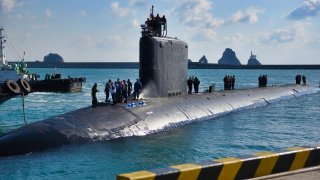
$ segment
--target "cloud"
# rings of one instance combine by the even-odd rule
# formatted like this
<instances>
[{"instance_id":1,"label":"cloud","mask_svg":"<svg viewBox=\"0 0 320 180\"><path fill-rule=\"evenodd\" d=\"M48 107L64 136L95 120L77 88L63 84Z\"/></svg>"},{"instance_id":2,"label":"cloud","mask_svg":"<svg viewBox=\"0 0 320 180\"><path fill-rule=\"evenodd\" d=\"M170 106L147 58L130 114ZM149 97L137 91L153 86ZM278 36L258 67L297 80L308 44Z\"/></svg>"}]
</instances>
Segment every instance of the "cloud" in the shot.
<instances>
[{"instance_id":1,"label":"cloud","mask_svg":"<svg viewBox=\"0 0 320 180\"><path fill-rule=\"evenodd\" d=\"M97 49L104 50L112 48L118 48L118 47L123 45L125 42L124 38L122 36L118 35L108 35L106 39L99 41L101 42L96 43L96 46L95 46Z\"/></svg>"},{"instance_id":2,"label":"cloud","mask_svg":"<svg viewBox=\"0 0 320 180\"><path fill-rule=\"evenodd\" d=\"M2 0L1 4L1 8L3 12L7 13L12 11L16 4L15 0Z\"/></svg>"},{"instance_id":3,"label":"cloud","mask_svg":"<svg viewBox=\"0 0 320 180\"><path fill-rule=\"evenodd\" d=\"M129 0L129 3L133 6L142 6L143 7L147 5L148 1L146 0Z\"/></svg>"},{"instance_id":4,"label":"cloud","mask_svg":"<svg viewBox=\"0 0 320 180\"><path fill-rule=\"evenodd\" d=\"M236 22L250 23L251 24L256 23L258 20L258 14L264 13L264 10L260 8L254 7L250 7L243 11L240 10L233 14L231 18L231 22L235 23Z\"/></svg>"},{"instance_id":5,"label":"cloud","mask_svg":"<svg viewBox=\"0 0 320 180\"><path fill-rule=\"evenodd\" d=\"M116 16L121 17L127 16L130 12L129 8L124 8L119 6L121 5L117 2L115 2L111 3L112 12L116 15Z\"/></svg>"},{"instance_id":6,"label":"cloud","mask_svg":"<svg viewBox=\"0 0 320 180\"><path fill-rule=\"evenodd\" d=\"M240 33L237 33L233 34L227 37L224 37L223 42L228 44L233 43L237 43L242 40L243 40L243 35Z\"/></svg>"},{"instance_id":7,"label":"cloud","mask_svg":"<svg viewBox=\"0 0 320 180\"><path fill-rule=\"evenodd\" d=\"M318 36L312 37L313 38L309 40L308 45L312 47L318 48L320 44L320 35L316 35Z\"/></svg>"},{"instance_id":8,"label":"cloud","mask_svg":"<svg viewBox=\"0 0 320 180\"><path fill-rule=\"evenodd\" d=\"M193 36L192 39L194 41L211 41L215 39L217 35L218 34L214 31L210 29L206 29L202 30L198 33Z\"/></svg>"},{"instance_id":9,"label":"cloud","mask_svg":"<svg viewBox=\"0 0 320 180\"><path fill-rule=\"evenodd\" d=\"M276 44L284 44L294 42L298 40L301 40L302 37L304 37L304 29L303 24L297 24L292 26L291 26L275 30L275 31L271 33L267 33L261 36L260 41L263 44L267 43Z\"/></svg>"},{"instance_id":10,"label":"cloud","mask_svg":"<svg viewBox=\"0 0 320 180\"><path fill-rule=\"evenodd\" d=\"M215 28L220 26L225 22L221 19L215 18L210 12L212 8L212 4L210 1L206 0L189 0L184 2L174 11L179 15L182 22L186 25L190 27L212 28Z\"/></svg>"},{"instance_id":11,"label":"cloud","mask_svg":"<svg viewBox=\"0 0 320 180\"><path fill-rule=\"evenodd\" d=\"M301 6L295 9L291 12L289 14L287 17L288 19L293 20L299 20L304 19L309 17L313 17L319 15L320 13L320 0L308 0L304 1Z\"/></svg>"},{"instance_id":12,"label":"cloud","mask_svg":"<svg viewBox=\"0 0 320 180\"><path fill-rule=\"evenodd\" d=\"M136 28L140 28L140 22L139 24L140 21L139 20L135 18L136 19L132 19L131 24L132 22L132 27Z\"/></svg>"},{"instance_id":13,"label":"cloud","mask_svg":"<svg viewBox=\"0 0 320 180\"><path fill-rule=\"evenodd\" d=\"M87 12L83 10L81 10L80 13L81 16L83 17L87 15Z\"/></svg>"},{"instance_id":14,"label":"cloud","mask_svg":"<svg viewBox=\"0 0 320 180\"><path fill-rule=\"evenodd\" d=\"M46 9L45 14L46 18L50 18L52 15L52 11L50 9Z\"/></svg>"}]
</instances>

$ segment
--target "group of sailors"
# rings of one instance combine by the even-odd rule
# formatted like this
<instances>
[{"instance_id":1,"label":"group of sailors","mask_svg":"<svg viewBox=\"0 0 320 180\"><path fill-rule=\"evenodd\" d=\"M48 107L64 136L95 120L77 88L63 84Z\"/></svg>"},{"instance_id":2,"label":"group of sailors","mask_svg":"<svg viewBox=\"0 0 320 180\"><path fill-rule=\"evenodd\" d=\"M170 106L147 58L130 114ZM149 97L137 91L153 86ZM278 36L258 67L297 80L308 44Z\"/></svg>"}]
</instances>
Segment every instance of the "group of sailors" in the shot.
<instances>
[{"instance_id":1,"label":"group of sailors","mask_svg":"<svg viewBox=\"0 0 320 180\"><path fill-rule=\"evenodd\" d=\"M112 82L110 78L105 85L104 94L105 92L105 102L110 102L109 98L111 94L112 103L113 105L117 103L127 103L128 97L132 95L133 95L133 99L139 99L140 93L142 86L141 82L137 79L133 86L132 83L129 79L120 81L119 77L115 82ZM97 83L95 83L92 88L91 94L92 96L92 107L96 107L98 103L98 102L96 95L97 91L98 93L97 87ZM133 89L133 94L132 92Z\"/></svg>"},{"instance_id":2,"label":"group of sailors","mask_svg":"<svg viewBox=\"0 0 320 180\"><path fill-rule=\"evenodd\" d=\"M224 90L234 90L235 82L235 75L231 76L229 75L225 75L224 79L223 77L224 86Z\"/></svg>"},{"instance_id":3,"label":"group of sailors","mask_svg":"<svg viewBox=\"0 0 320 180\"><path fill-rule=\"evenodd\" d=\"M267 75L260 75L258 79L259 82L258 86L261 87L266 87L267 85L267 80L268 82L267 77Z\"/></svg>"},{"instance_id":4,"label":"group of sailors","mask_svg":"<svg viewBox=\"0 0 320 180\"><path fill-rule=\"evenodd\" d=\"M33 83L34 82L38 81L39 75L35 74L28 74L28 78L29 82Z\"/></svg>"},{"instance_id":5,"label":"group of sailors","mask_svg":"<svg viewBox=\"0 0 320 180\"><path fill-rule=\"evenodd\" d=\"M198 93L199 91L200 80L196 77L192 76L193 77L189 77L188 81L187 79L188 93L191 94L192 92L192 86L194 89L194 93Z\"/></svg>"},{"instance_id":6,"label":"group of sailors","mask_svg":"<svg viewBox=\"0 0 320 180\"><path fill-rule=\"evenodd\" d=\"M304 85L306 85L306 78L303 74L303 76L299 75L296 75L295 80L296 80L296 84L301 84L301 78L302 80Z\"/></svg>"},{"instance_id":7,"label":"group of sailors","mask_svg":"<svg viewBox=\"0 0 320 180\"><path fill-rule=\"evenodd\" d=\"M167 27L167 21L165 16L164 14L161 18L159 14L157 14L154 18L153 11L153 5L151 10L150 17L145 21L145 25L146 29L144 29L152 33L152 35L157 36L165 36L164 32L166 31Z\"/></svg>"}]
</instances>

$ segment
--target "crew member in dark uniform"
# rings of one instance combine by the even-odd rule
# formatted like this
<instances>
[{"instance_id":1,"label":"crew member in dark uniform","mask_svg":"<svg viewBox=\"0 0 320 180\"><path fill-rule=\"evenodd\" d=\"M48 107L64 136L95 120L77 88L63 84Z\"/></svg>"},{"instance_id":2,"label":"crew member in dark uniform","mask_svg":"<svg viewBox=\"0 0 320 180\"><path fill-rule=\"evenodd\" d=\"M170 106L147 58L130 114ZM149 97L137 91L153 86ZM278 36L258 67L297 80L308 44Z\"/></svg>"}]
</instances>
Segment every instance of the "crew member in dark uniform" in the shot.
<instances>
[{"instance_id":1,"label":"crew member in dark uniform","mask_svg":"<svg viewBox=\"0 0 320 180\"><path fill-rule=\"evenodd\" d=\"M306 78L303 74L302 78L303 84L306 85Z\"/></svg>"},{"instance_id":2,"label":"crew member in dark uniform","mask_svg":"<svg viewBox=\"0 0 320 180\"><path fill-rule=\"evenodd\" d=\"M111 80L109 79L105 86L104 92L105 92L106 97L105 102L108 102L110 91Z\"/></svg>"},{"instance_id":3,"label":"crew member in dark uniform","mask_svg":"<svg viewBox=\"0 0 320 180\"><path fill-rule=\"evenodd\" d=\"M139 80L138 78L134 85L134 99L139 99L140 91L142 87L142 85L140 81Z\"/></svg>"},{"instance_id":4,"label":"crew member in dark uniform","mask_svg":"<svg viewBox=\"0 0 320 180\"><path fill-rule=\"evenodd\" d=\"M235 81L235 77L234 74L231 78L231 89L234 90Z\"/></svg>"},{"instance_id":5,"label":"crew member in dark uniform","mask_svg":"<svg viewBox=\"0 0 320 180\"><path fill-rule=\"evenodd\" d=\"M128 98L131 94L132 90L132 84L130 80L130 79L127 80L128 90Z\"/></svg>"},{"instance_id":6,"label":"crew member in dark uniform","mask_svg":"<svg viewBox=\"0 0 320 180\"><path fill-rule=\"evenodd\" d=\"M97 100L96 93L98 92L97 87L97 83L95 83L92 88L92 93L91 91L92 99L92 106L93 108L97 106L98 102Z\"/></svg>"},{"instance_id":7,"label":"crew member in dark uniform","mask_svg":"<svg viewBox=\"0 0 320 180\"><path fill-rule=\"evenodd\" d=\"M189 77L188 81L187 79L188 93L191 94L192 93L192 89L193 81L191 77Z\"/></svg>"},{"instance_id":8,"label":"crew member in dark uniform","mask_svg":"<svg viewBox=\"0 0 320 180\"><path fill-rule=\"evenodd\" d=\"M258 79L259 84L257 85L260 87L262 87L262 76L260 75Z\"/></svg>"},{"instance_id":9,"label":"crew member in dark uniform","mask_svg":"<svg viewBox=\"0 0 320 180\"><path fill-rule=\"evenodd\" d=\"M157 16L155 18L155 26L156 36L161 36L161 19L158 13Z\"/></svg>"},{"instance_id":10,"label":"crew member in dark uniform","mask_svg":"<svg viewBox=\"0 0 320 180\"><path fill-rule=\"evenodd\" d=\"M161 23L163 27L163 31L166 31L167 27L167 22L164 14L163 17L161 19ZM164 37L164 34L163 35Z\"/></svg>"},{"instance_id":11,"label":"crew member in dark uniform","mask_svg":"<svg viewBox=\"0 0 320 180\"><path fill-rule=\"evenodd\" d=\"M198 93L199 90L199 86L200 82L196 76L193 82L194 88L194 92L197 93Z\"/></svg>"},{"instance_id":12,"label":"crew member in dark uniform","mask_svg":"<svg viewBox=\"0 0 320 180\"><path fill-rule=\"evenodd\" d=\"M224 86L224 90L227 90L227 75L225 75L224 79L223 77Z\"/></svg>"}]
</instances>

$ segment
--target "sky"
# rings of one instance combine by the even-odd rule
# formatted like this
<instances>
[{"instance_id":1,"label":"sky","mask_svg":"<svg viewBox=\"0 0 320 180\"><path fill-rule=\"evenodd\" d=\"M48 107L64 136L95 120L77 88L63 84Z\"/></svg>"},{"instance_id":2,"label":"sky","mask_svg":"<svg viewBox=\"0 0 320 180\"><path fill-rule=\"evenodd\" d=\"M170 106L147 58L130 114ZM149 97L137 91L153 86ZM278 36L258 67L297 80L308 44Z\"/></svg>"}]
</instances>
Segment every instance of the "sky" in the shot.
<instances>
[{"instance_id":1,"label":"sky","mask_svg":"<svg viewBox=\"0 0 320 180\"><path fill-rule=\"evenodd\" d=\"M193 62L197 62L204 54L210 63L217 63L226 48L232 48L242 64L247 64L251 51L256 55L258 60L263 64L320 64L320 0L175 0L85 0L0 0L0 25L5 28L5 34L9 39L4 50L9 61L15 61L21 58L24 51L26 61L43 60L44 56L50 53L57 53L63 57L65 62L139 62L139 52L140 24L144 23L149 15L151 6L154 5L154 12L166 16L168 25L168 36L175 37L188 43L189 50L188 56Z\"/></svg>"}]
</instances>

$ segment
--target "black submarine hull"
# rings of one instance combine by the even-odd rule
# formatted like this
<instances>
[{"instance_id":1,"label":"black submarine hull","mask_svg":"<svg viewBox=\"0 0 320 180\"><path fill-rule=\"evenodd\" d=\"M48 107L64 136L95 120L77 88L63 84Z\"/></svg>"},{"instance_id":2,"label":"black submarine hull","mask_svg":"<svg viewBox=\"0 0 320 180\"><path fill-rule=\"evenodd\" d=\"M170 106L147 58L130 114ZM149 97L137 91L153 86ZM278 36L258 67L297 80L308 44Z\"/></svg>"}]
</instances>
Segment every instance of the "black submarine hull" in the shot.
<instances>
[{"instance_id":1,"label":"black submarine hull","mask_svg":"<svg viewBox=\"0 0 320 180\"><path fill-rule=\"evenodd\" d=\"M285 85L271 87L250 89L186 95L163 98L152 98L141 101L133 101L128 104L106 105L99 106L95 108L88 107L50 118L45 120L30 124L5 134L0 137L0 156L5 156L23 154L31 152L43 151L48 149L65 145L89 142L104 141L115 138L131 136L140 136L167 130L173 128L196 121L210 119L234 111L246 108L262 106L284 98L296 97L300 95L318 92L320 88L310 85Z\"/></svg>"}]
</instances>

